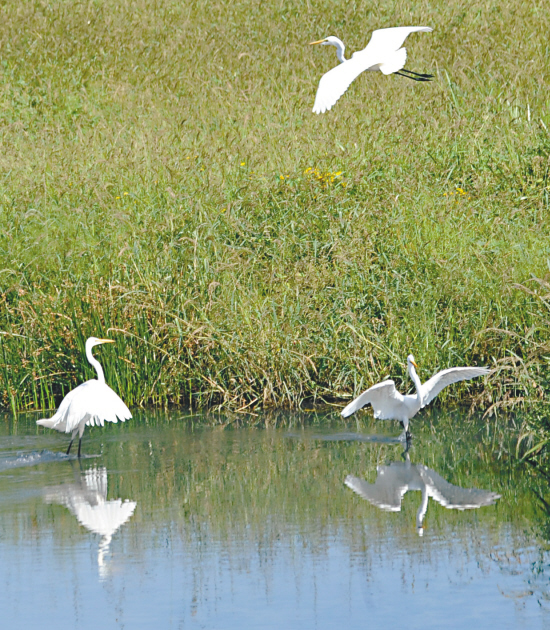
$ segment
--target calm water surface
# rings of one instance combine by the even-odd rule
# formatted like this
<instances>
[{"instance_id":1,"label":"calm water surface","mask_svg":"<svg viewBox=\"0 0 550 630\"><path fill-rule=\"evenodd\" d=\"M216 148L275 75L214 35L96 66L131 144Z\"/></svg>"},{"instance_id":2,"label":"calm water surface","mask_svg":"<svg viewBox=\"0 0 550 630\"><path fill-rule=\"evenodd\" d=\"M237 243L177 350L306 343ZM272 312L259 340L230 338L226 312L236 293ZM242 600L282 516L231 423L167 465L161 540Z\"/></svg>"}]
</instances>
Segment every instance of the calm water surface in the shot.
<instances>
[{"instance_id":1,"label":"calm water surface","mask_svg":"<svg viewBox=\"0 0 550 630\"><path fill-rule=\"evenodd\" d=\"M302 418L286 417L284 428L200 428L195 418L142 412L127 424L85 431L82 461L65 457L66 436L36 428L36 416L0 417L0 607L2 628L206 628L210 629L277 628L469 628L550 628L548 521L534 493L542 482L532 472L516 467L507 454L513 443L504 430L499 434L487 424L433 417L415 424L415 440L407 456L391 436L401 432L394 424L334 425L323 419L304 424ZM343 483L348 475L354 476L362 497Z\"/></svg>"}]
</instances>

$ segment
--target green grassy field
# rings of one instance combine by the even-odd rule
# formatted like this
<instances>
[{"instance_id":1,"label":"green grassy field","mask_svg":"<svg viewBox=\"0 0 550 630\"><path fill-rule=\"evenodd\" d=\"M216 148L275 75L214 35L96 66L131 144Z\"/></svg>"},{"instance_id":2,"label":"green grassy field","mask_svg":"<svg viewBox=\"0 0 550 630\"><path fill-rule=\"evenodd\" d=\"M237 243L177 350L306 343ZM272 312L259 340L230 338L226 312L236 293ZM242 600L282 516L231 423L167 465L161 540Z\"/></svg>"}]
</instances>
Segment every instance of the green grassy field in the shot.
<instances>
[{"instance_id":1,"label":"green grassy field","mask_svg":"<svg viewBox=\"0 0 550 630\"><path fill-rule=\"evenodd\" d=\"M333 1L187 2L164 0L4 2L0 9L0 201L0 403L11 410L53 407L71 387L91 374L81 351L88 335L111 336L118 344L97 351L110 383L129 405L221 405L238 411L344 400L386 375L405 380L405 356L414 352L423 381L439 368L481 363L498 368L489 380L453 387L440 396L441 405L463 399L493 410L542 399L550 378L549 312L550 228L549 214L550 118L548 82L550 14L543 2L418 2L410 9L397 2L350 2L338 7ZM407 68L437 75L431 84L373 73L359 77L330 113L318 117L310 113L320 75L337 64L334 49L306 45L330 34L342 37L350 53L365 46L373 29L406 24L432 26L435 32L409 36Z\"/></svg>"}]
</instances>

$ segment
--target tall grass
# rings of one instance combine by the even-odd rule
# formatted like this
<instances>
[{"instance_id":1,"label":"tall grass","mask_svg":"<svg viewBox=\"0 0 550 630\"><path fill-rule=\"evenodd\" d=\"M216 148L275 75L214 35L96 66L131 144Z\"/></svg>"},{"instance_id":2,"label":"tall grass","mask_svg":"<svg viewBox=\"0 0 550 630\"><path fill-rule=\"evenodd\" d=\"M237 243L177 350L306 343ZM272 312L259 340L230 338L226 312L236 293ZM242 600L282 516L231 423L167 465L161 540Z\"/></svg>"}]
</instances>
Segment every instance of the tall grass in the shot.
<instances>
[{"instance_id":1,"label":"tall grass","mask_svg":"<svg viewBox=\"0 0 550 630\"><path fill-rule=\"evenodd\" d=\"M139 0L125 3L105 2L6 2L1 8L0 155L0 345L1 404L12 409L53 407L67 390L91 373L82 358L83 340L90 335L113 335L117 348L99 350L109 381L130 405L221 405L239 411L344 399L386 375L405 379L404 357L413 351L424 378L449 365L484 364L498 368L486 384L472 383L445 391L441 402L476 392L476 404L494 410L541 399L549 379L546 280L550 265L549 217L550 114L544 74L550 55L547 45L550 17L542 4L456 2L351 4L338 8L331 2L182 2ZM370 29L402 24L433 25L434 33L410 36L408 68L437 74L431 85L378 75L360 77L331 113L316 117L310 112L319 76L335 64L334 50L312 50L306 42L331 34L341 36L352 51L364 47Z\"/></svg>"}]
</instances>

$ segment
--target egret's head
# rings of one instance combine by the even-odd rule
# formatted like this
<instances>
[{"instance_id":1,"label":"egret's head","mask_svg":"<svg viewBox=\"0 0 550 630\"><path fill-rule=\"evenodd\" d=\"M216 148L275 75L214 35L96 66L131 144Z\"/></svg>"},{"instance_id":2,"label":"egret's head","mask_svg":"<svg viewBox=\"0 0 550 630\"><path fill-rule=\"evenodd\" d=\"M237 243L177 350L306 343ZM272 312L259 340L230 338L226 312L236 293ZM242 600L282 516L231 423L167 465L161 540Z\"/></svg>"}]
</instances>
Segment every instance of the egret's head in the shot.
<instances>
[{"instance_id":1,"label":"egret's head","mask_svg":"<svg viewBox=\"0 0 550 630\"><path fill-rule=\"evenodd\" d=\"M315 45L319 44L324 45L332 45L338 47L343 44L342 43L340 39L334 36L330 36L324 39L312 42L310 42L310 45Z\"/></svg>"},{"instance_id":2,"label":"egret's head","mask_svg":"<svg viewBox=\"0 0 550 630\"><path fill-rule=\"evenodd\" d=\"M418 368L418 367L412 354L409 354L407 358L408 367L413 366L416 368Z\"/></svg>"},{"instance_id":3,"label":"egret's head","mask_svg":"<svg viewBox=\"0 0 550 630\"><path fill-rule=\"evenodd\" d=\"M106 343L114 343L114 340L99 338L93 337L91 337L87 339L86 343L86 347L91 349L92 348L98 345L100 345Z\"/></svg>"}]
</instances>

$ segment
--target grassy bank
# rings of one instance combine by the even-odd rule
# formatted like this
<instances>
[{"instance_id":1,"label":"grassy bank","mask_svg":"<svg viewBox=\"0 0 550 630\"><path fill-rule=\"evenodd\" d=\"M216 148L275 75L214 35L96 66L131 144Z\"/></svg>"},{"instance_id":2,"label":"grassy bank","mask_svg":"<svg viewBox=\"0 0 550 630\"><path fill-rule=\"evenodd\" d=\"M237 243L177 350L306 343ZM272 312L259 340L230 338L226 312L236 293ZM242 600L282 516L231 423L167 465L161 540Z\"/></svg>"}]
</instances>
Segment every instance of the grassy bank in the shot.
<instances>
[{"instance_id":1,"label":"grassy bank","mask_svg":"<svg viewBox=\"0 0 550 630\"><path fill-rule=\"evenodd\" d=\"M542 4L425 1L407 9L397 2L357 3L335 10L333 2L136 2L8 2L1 7L0 124L0 376L3 407L23 409L55 406L63 393L91 374L82 357L82 341L89 335L111 335L118 344L98 351L109 380L129 405L224 405L237 410L343 399L385 376L404 377L406 353L414 352L423 378L449 365L484 364L498 368L483 390L481 382L451 389L441 397L443 403L471 392L485 408L541 399L550 377L548 304L550 111L546 76L550 54L547 44L550 16ZM408 68L437 74L430 85L374 74L360 77L332 111L321 117L310 114L318 78L336 62L333 49L311 49L306 42L331 34L341 36L351 51L365 47L370 29L405 24L431 25L435 32L410 36Z\"/></svg>"}]
</instances>

